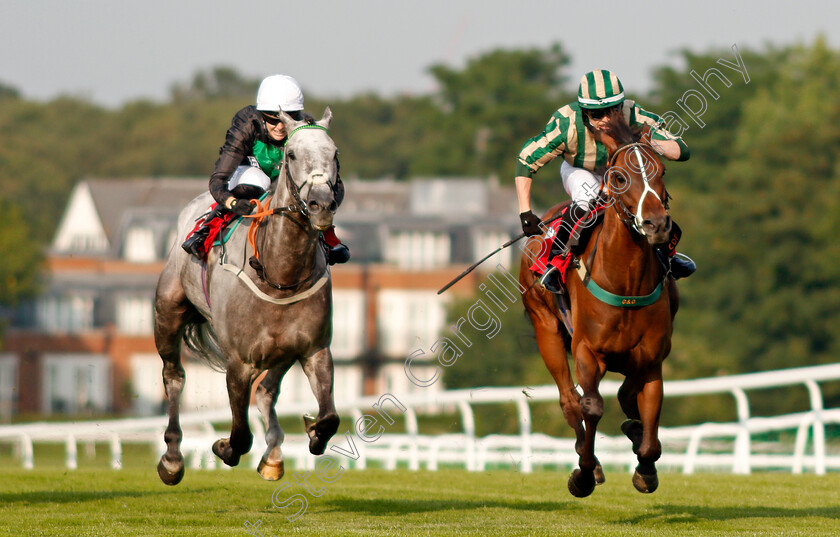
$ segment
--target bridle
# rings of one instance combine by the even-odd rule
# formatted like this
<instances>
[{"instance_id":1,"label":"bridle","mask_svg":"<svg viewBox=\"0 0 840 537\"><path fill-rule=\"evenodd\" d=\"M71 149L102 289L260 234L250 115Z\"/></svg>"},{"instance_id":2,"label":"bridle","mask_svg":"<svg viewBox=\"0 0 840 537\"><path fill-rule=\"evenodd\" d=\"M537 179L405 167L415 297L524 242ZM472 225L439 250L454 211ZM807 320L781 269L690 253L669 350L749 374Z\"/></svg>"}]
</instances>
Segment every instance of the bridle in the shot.
<instances>
[{"instance_id":1,"label":"bridle","mask_svg":"<svg viewBox=\"0 0 840 537\"><path fill-rule=\"evenodd\" d=\"M649 169L640 149L649 145L638 142L633 142L620 147L610 156L604 182L603 192L616 203L612 203L621 221L629 228L645 237L645 232L642 226L643 221L641 217L643 205L646 197L650 194L660 203L667 212L669 195L665 190L664 200L649 186L650 180L656 175L659 164L657 160L651 163L654 169ZM643 307L654 303L658 300L663 288L664 284L670 273L670 264L666 267L660 280L651 293L640 296L627 296L614 294L602 288L592 279L590 271L601 234L602 228L598 232L586 263L579 263L577 271L585 288L600 301L613 306L627 308ZM637 172L643 177L644 190L639 199L636 214L632 213L621 199L620 195L629 188L629 177L627 186L620 192L613 192L614 185L609 176L619 154L631 150L638 166Z\"/></svg>"},{"instance_id":2,"label":"bridle","mask_svg":"<svg viewBox=\"0 0 840 537\"><path fill-rule=\"evenodd\" d=\"M284 152L281 167L286 185L294 200L294 204L259 211L248 217L257 219L252 223L254 255L248 260L250 265L265 284L277 290L287 290L296 289L315 278L316 274L314 267L308 276L292 284L279 284L270 280L266 274L264 265L259 259L259 252L264 249L264 243L266 239L266 218L275 215L281 215L289 217L291 221L302 228L307 227L312 228L309 211L307 205L301 198L302 187L298 187L292 175L288 165L288 153L285 149L287 144L294 134L304 129L319 129L329 133L327 128L314 124L306 124L293 129L288 135L284 143ZM333 181L322 170L314 170L302 185L328 184L335 197L337 181ZM298 213L303 217L304 222L291 216ZM338 160L336 155L336 177L338 173ZM265 201L265 207L269 204L270 199ZM258 208L262 209L263 205L258 203ZM259 239L255 236L261 231ZM258 239L260 243L259 248L257 244Z\"/></svg>"},{"instance_id":3,"label":"bridle","mask_svg":"<svg viewBox=\"0 0 840 537\"><path fill-rule=\"evenodd\" d=\"M288 164L288 151L286 151L286 146L294 134L304 129L319 129L329 133L327 128L314 124L306 124L296 128L289 133L283 145L284 151L281 167L287 188L296 202L290 206L279 207L274 209L274 214L287 213L299 213L309 221L309 211L300 194L302 188L297 185L292 177ZM307 180L303 182L303 185L310 185L327 183L335 196L337 181L332 181L323 171L317 170L312 172ZM338 174L338 160L336 156L336 177Z\"/></svg>"},{"instance_id":4,"label":"bridle","mask_svg":"<svg viewBox=\"0 0 840 537\"><path fill-rule=\"evenodd\" d=\"M645 200L649 193L659 202L667 212L669 208L668 200L671 198L666 189L664 201L649 185L651 178L655 176L660 165L656 159L643 159L641 148L650 146L640 142L632 142L618 148L609 158L607 171L605 175L604 188L606 194L615 201L613 205L618 213L621 220L632 229L642 236L646 235L642 226L643 222L642 213ZM642 176L644 190L638 201L635 215L631 212L619 196L629 188L629 177L627 187L619 192L613 192L615 186L609 177L612 171L619 154L630 150L635 158L635 162L631 162L631 166L639 166L633 170Z\"/></svg>"}]
</instances>

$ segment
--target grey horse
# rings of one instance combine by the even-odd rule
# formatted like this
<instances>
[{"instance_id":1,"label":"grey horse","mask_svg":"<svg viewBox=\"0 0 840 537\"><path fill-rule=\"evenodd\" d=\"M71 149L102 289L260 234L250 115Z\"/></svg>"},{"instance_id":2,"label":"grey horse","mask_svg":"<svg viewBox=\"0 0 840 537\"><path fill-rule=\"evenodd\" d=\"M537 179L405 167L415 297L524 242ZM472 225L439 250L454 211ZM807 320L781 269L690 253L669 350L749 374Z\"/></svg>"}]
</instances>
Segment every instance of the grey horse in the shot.
<instances>
[{"instance_id":1,"label":"grey horse","mask_svg":"<svg viewBox=\"0 0 840 537\"><path fill-rule=\"evenodd\" d=\"M212 248L205 265L176 246L171 250L157 286L155 302L155 342L163 363L163 377L168 406L169 421L164 438L168 449L159 462L158 473L164 484L177 485L184 475L184 461L180 448L182 433L179 421L179 397L186 379L181 360L182 342L209 362L225 370L232 417L231 436L214 442L213 452L230 467L238 464L240 456L250 451L253 439L247 417L252 384L262 372L267 372L256 391L256 402L265 425L267 447L257 471L266 480L279 480L284 474L281 446L284 436L274 409L283 376L296 361L301 363L319 405L318 418L303 416L311 453L321 455L340 424L333 401L333 363L330 349L332 304L330 274L319 233L331 225L337 208L336 193L338 174L337 149L327 130L333 115L328 107L318 122L300 122L280 113L288 133L281 170L265 215L255 235L256 255L247 238L248 219L244 219L223 248ZM184 237L213 200L205 192L187 205L178 218L178 237Z\"/></svg>"}]
</instances>

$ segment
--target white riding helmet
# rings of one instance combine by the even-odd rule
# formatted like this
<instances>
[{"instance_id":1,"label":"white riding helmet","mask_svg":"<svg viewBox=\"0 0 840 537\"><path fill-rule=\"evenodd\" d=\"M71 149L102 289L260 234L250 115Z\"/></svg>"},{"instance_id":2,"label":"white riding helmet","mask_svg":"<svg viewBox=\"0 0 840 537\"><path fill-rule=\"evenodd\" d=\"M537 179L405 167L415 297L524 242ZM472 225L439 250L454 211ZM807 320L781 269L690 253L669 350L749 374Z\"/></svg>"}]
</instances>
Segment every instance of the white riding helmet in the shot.
<instances>
[{"instance_id":1,"label":"white riding helmet","mask_svg":"<svg viewBox=\"0 0 840 537\"><path fill-rule=\"evenodd\" d=\"M247 185L259 187L260 189L265 190L269 188L271 180L259 167L241 165L237 167L229 180L228 189L231 190L240 185Z\"/></svg>"},{"instance_id":2,"label":"white riding helmet","mask_svg":"<svg viewBox=\"0 0 840 537\"><path fill-rule=\"evenodd\" d=\"M288 112L301 111L304 107L304 97L299 84L293 77L285 75L278 75L267 76L261 83L258 90L256 98L256 109L262 111L276 113L280 111Z\"/></svg>"}]
</instances>

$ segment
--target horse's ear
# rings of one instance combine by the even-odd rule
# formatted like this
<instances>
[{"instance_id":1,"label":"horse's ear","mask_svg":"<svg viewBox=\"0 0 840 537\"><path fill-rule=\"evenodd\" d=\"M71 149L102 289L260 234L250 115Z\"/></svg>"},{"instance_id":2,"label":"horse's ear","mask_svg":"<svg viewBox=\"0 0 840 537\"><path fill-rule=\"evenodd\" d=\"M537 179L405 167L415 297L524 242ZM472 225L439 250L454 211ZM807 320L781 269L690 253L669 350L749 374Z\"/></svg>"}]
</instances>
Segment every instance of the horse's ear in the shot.
<instances>
[{"instance_id":1,"label":"horse's ear","mask_svg":"<svg viewBox=\"0 0 840 537\"><path fill-rule=\"evenodd\" d=\"M651 125L645 124L641 130L639 134L639 142L650 145L651 143L651 134L652 134L650 126Z\"/></svg>"},{"instance_id":2,"label":"horse's ear","mask_svg":"<svg viewBox=\"0 0 840 537\"><path fill-rule=\"evenodd\" d=\"M301 122L294 119L285 112L281 110L278 115L286 128L286 132L290 132L296 128Z\"/></svg>"},{"instance_id":3,"label":"horse's ear","mask_svg":"<svg viewBox=\"0 0 840 537\"><path fill-rule=\"evenodd\" d=\"M329 106L327 106L320 120L315 123L324 128L328 129L333 116L331 110Z\"/></svg>"}]
</instances>

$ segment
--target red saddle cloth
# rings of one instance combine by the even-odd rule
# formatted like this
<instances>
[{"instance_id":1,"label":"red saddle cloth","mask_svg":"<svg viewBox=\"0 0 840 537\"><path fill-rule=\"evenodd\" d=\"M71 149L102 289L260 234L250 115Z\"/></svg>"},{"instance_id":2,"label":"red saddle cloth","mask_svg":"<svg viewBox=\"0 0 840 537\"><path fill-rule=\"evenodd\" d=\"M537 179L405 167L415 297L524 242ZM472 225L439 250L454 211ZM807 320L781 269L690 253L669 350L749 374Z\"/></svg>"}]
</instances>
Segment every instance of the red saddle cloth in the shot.
<instances>
[{"instance_id":1,"label":"red saddle cloth","mask_svg":"<svg viewBox=\"0 0 840 537\"><path fill-rule=\"evenodd\" d=\"M553 247L559 230L563 222L563 218L558 218L548 225L548 229L543 236L545 244L541 251L539 256L530 267L529 269L541 276L548 270L549 266L555 266L559 272L563 285L566 285L566 276L567 268L575 256L568 252L565 256L552 254L558 250ZM574 232L579 232L581 229L581 222L587 221L591 218L600 218L607 206L603 205L594 209L585 217L580 219L573 228ZM580 240L579 247L584 248L587 240L589 233L580 233ZM565 214L569 207L565 207L560 214Z\"/></svg>"}]
</instances>

